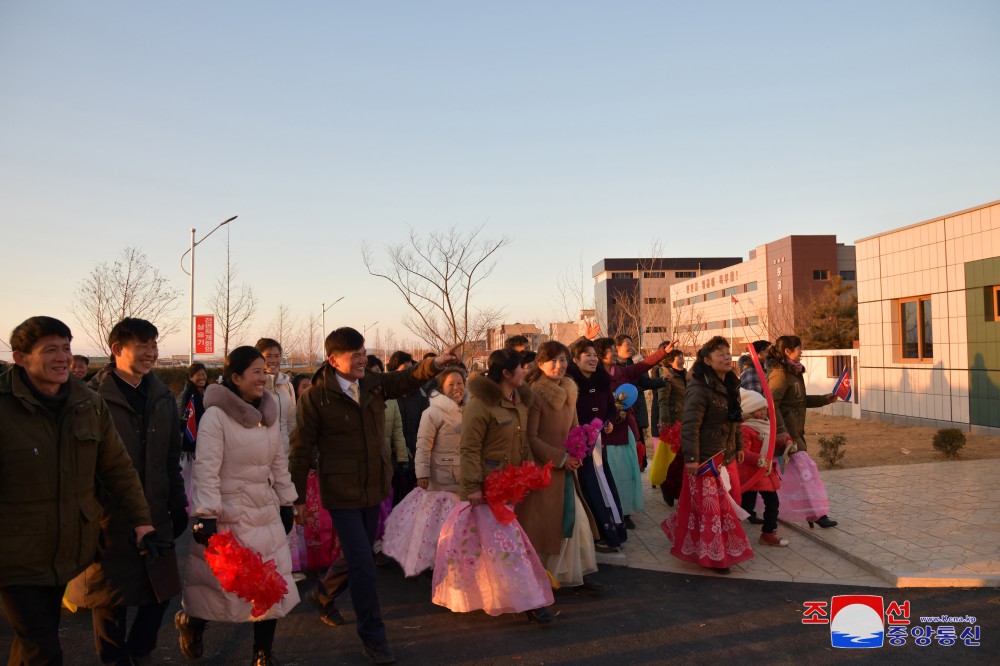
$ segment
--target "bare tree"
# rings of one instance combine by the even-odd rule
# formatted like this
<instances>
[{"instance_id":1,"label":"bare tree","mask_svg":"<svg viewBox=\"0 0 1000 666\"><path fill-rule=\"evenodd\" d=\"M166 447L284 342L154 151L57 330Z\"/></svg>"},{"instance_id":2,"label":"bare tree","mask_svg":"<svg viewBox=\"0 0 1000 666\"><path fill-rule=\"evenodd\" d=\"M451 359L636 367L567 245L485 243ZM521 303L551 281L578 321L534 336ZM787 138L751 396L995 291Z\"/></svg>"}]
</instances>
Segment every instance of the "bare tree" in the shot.
<instances>
[{"instance_id":1,"label":"bare tree","mask_svg":"<svg viewBox=\"0 0 1000 666\"><path fill-rule=\"evenodd\" d=\"M283 351L286 356L299 346L299 339L301 332L298 330L296 318L291 315L289 307L282 303L279 305L278 312L274 319L269 323L266 329L266 336L277 340L282 346Z\"/></svg>"},{"instance_id":2,"label":"bare tree","mask_svg":"<svg viewBox=\"0 0 1000 666\"><path fill-rule=\"evenodd\" d=\"M157 326L161 340L179 329L179 320L172 316L176 301L181 292L171 287L166 277L157 269L149 265L146 255L136 247L127 247L111 265L106 262L98 264L77 287L71 309L93 346L110 356L107 337L112 327L126 317L144 318Z\"/></svg>"},{"instance_id":3,"label":"bare tree","mask_svg":"<svg viewBox=\"0 0 1000 666\"><path fill-rule=\"evenodd\" d=\"M600 322L607 335L627 334L644 349L655 347L663 340L668 339L671 328L668 324L670 317L669 288L668 283L651 282L653 273L661 272L656 269L656 260L662 253L662 245L659 239L654 239L649 247L650 257L639 261L637 265L638 284L635 291L610 295L611 301L608 306L611 315L605 317L606 321Z\"/></svg>"},{"instance_id":4,"label":"bare tree","mask_svg":"<svg viewBox=\"0 0 1000 666\"><path fill-rule=\"evenodd\" d=\"M512 242L506 235L494 240L482 235L485 224L468 231L462 231L455 227L423 237L411 230L407 242L387 245L388 264L383 266L377 265L371 247L366 243L362 245L362 256L369 274L385 279L395 287L412 311L403 319L413 333L432 349L443 349L456 344L478 339L477 331L485 321L497 319L497 311L477 309L473 305L476 289L482 281L491 275L495 267L494 254Z\"/></svg>"},{"instance_id":5,"label":"bare tree","mask_svg":"<svg viewBox=\"0 0 1000 666\"><path fill-rule=\"evenodd\" d=\"M216 290L209 300L208 306L214 314L222 335L224 356L228 356L231 342L239 342L241 337L245 334L256 311L257 302L252 290L246 283L236 285L238 269L231 261L229 240L227 238L226 249L226 270L216 281Z\"/></svg>"},{"instance_id":6,"label":"bare tree","mask_svg":"<svg viewBox=\"0 0 1000 666\"><path fill-rule=\"evenodd\" d=\"M565 317L564 321L577 321L580 311L594 309L594 298L593 279L589 276L581 254L578 267L568 266L557 277L555 306Z\"/></svg>"}]
</instances>

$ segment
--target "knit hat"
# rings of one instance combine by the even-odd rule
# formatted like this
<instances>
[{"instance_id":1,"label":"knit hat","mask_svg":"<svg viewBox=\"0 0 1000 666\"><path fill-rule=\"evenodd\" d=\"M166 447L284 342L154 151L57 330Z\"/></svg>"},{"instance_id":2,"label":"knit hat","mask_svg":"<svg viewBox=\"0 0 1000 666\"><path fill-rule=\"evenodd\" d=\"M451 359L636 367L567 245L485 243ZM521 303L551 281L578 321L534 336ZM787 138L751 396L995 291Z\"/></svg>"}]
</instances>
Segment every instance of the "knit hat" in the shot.
<instances>
[{"instance_id":1,"label":"knit hat","mask_svg":"<svg viewBox=\"0 0 1000 666\"><path fill-rule=\"evenodd\" d=\"M761 409L767 409L767 404L766 400L762 394L757 392L741 388L740 391L742 412L748 416Z\"/></svg>"}]
</instances>

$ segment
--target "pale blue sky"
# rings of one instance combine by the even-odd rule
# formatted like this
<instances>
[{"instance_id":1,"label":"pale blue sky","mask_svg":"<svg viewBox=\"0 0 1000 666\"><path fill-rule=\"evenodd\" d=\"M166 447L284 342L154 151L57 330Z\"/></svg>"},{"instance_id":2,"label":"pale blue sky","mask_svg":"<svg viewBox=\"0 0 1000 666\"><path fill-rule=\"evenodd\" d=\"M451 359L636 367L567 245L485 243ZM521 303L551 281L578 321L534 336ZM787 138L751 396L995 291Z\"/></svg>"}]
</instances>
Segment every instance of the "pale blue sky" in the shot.
<instances>
[{"instance_id":1,"label":"pale blue sky","mask_svg":"<svg viewBox=\"0 0 1000 666\"><path fill-rule=\"evenodd\" d=\"M110 260L127 245L139 245L184 293L176 315L187 316L187 281L177 265L192 225L202 234L233 213L232 249L262 303L253 338L284 302L303 319L339 296L347 297L326 315L328 326L379 323L402 336L403 303L388 284L367 276L359 255L362 237L376 244L405 236L408 224L420 231L485 222L515 238L480 297L483 304L508 308L509 320L550 322L560 316L552 301L557 273L582 259L588 267L606 256L640 256L659 237L670 256L744 255L755 245L792 233L836 233L844 242L1000 198L1000 43L996 38L1000 7L997 2L651 2L647 3L535 2L480 3L36 2L1 0L0 5L0 221L4 242L0 338L30 314L55 315L78 327L68 309L77 282L99 261ZM197 310L219 272L225 238L218 235L199 247ZM184 334L164 340L167 353L187 351Z\"/></svg>"}]
</instances>

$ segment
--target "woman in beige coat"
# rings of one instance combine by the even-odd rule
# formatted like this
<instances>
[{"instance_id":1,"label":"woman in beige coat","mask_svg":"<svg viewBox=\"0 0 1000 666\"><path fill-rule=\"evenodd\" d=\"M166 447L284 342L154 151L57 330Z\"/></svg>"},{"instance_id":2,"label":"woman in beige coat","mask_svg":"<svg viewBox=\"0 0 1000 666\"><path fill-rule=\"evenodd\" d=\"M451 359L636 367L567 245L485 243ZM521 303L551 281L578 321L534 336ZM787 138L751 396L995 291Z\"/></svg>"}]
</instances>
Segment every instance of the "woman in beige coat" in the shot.
<instances>
[{"instance_id":1,"label":"woman in beige coat","mask_svg":"<svg viewBox=\"0 0 1000 666\"><path fill-rule=\"evenodd\" d=\"M578 388L574 380L566 376L570 354L566 346L554 340L541 344L537 353L535 368L526 376L535 398L529 410L527 427L532 456L538 464L553 463L552 482L547 488L531 493L516 509L518 519L547 570L561 586L580 587L596 592L603 590L603 585L592 579L591 574L597 571L594 535L598 529L581 501L575 472L583 463L566 452L565 442L570 429L578 425L576 405Z\"/></svg>"},{"instance_id":2,"label":"woman in beige coat","mask_svg":"<svg viewBox=\"0 0 1000 666\"><path fill-rule=\"evenodd\" d=\"M292 506L297 496L288 471L286 456L280 435L276 401L265 393L266 375L263 355L251 346L234 349L226 359L222 384L208 386L205 395L206 411L199 425L199 448L193 471L193 490L190 502L196 521L193 529L196 543L191 549L185 574L182 609L175 617L182 652L190 659L198 659L203 653L203 632L208 621L254 622L253 666L266 666L273 663L271 653L277 618L287 615L300 599L291 575L291 558L286 537L292 526L294 514ZM259 553L265 561L274 560L278 571L285 579L288 591L284 598L260 617L251 616L251 604L222 589L203 556L210 536L217 532L232 532L243 545Z\"/></svg>"},{"instance_id":3,"label":"woman in beige coat","mask_svg":"<svg viewBox=\"0 0 1000 666\"><path fill-rule=\"evenodd\" d=\"M406 576L414 576L434 565L438 542L444 522L458 501L459 450L462 428L463 407L465 399L465 371L456 365L443 369L436 379L440 390L431 394L429 408L423 412L416 441L415 466L417 485L393 510L387 519L382 544L383 552L398 561Z\"/></svg>"}]
</instances>

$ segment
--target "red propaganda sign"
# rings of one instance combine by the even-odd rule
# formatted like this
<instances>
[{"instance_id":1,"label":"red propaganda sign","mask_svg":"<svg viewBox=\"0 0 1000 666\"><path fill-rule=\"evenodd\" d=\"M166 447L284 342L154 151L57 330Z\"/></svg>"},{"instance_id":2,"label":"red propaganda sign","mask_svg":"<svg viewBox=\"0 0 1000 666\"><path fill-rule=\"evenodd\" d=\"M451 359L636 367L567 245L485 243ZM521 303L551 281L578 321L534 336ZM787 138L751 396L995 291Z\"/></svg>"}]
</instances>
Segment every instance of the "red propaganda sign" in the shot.
<instances>
[{"instance_id":1,"label":"red propaganda sign","mask_svg":"<svg viewBox=\"0 0 1000 666\"><path fill-rule=\"evenodd\" d=\"M200 354L214 354L214 315L196 315L195 320L195 353Z\"/></svg>"}]
</instances>

